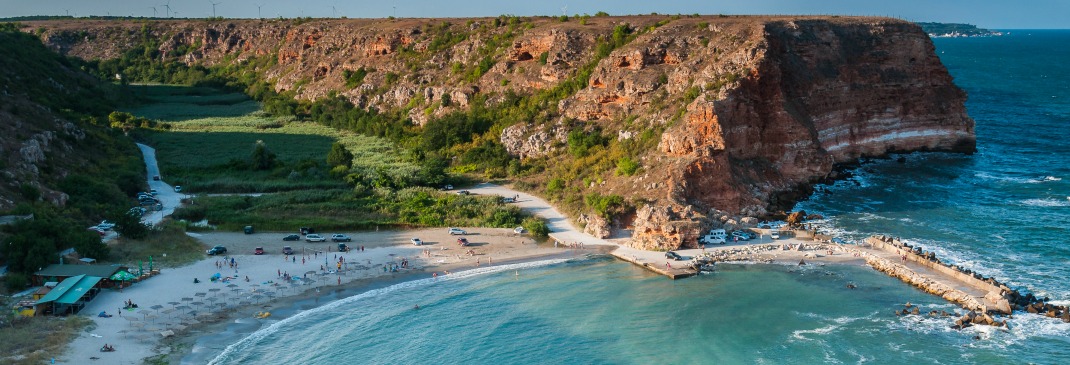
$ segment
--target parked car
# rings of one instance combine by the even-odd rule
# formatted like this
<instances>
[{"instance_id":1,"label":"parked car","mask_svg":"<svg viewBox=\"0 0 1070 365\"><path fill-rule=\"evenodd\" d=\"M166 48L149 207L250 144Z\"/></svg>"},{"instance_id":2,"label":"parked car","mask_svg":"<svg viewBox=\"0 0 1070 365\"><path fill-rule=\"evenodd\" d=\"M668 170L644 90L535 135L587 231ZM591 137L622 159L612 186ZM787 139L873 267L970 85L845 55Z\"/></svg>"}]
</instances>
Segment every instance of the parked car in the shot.
<instances>
[{"instance_id":1,"label":"parked car","mask_svg":"<svg viewBox=\"0 0 1070 365\"><path fill-rule=\"evenodd\" d=\"M514 233L518 234L522 234L526 231L523 227L519 226L513 229Z\"/></svg>"},{"instance_id":2,"label":"parked car","mask_svg":"<svg viewBox=\"0 0 1070 365\"><path fill-rule=\"evenodd\" d=\"M159 175L155 175L152 177L154 181L160 181L161 179Z\"/></svg>"},{"instance_id":3,"label":"parked car","mask_svg":"<svg viewBox=\"0 0 1070 365\"><path fill-rule=\"evenodd\" d=\"M780 232L775 230L774 230L770 232L770 237L775 240L776 239L780 239Z\"/></svg>"},{"instance_id":4,"label":"parked car","mask_svg":"<svg viewBox=\"0 0 1070 365\"><path fill-rule=\"evenodd\" d=\"M326 241L326 238L318 234L307 234L305 238L306 242L322 242Z\"/></svg>"},{"instance_id":5,"label":"parked car","mask_svg":"<svg viewBox=\"0 0 1070 365\"><path fill-rule=\"evenodd\" d=\"M105 231L113 229L115 227L115 223L107 221L108 220L103 220L95 227Z\"/></svg>"},{"instance_id":6,"label":"parked car","mask_svg":"<svg viewBox=\"0 0 1070 365\"><path fill-rule=\"evenodd\" d=\"M289 234L282 239L285 241L296 241L300 240L300 235L296 234Z\"/></svg>"},{"instance_id":7,"label":"parked car","mask_svg":"<svg viewBox=\"0 0 1070 365\"><path fill-rule=\"evenodd\" d=\"M332 235L331 240L334 242L350 242L351 238L347 235L343 234L336 234Z\"/></svg>"},{"instance_id":8,"label":"parked car","mask_svg":"<svg viewBox=\"0 0 1070 365\"><path fill-rule=\"evenodd\" d=\"M459 228L451 227L449 228L448 229L448 234L453 235L465 235L468 233L464 230Z\"/></svg>"},{"instance_id":9,"label":"parked car","mask_svg":"<svg viewBox=\"0 0 1070 365\"><path fill-rule=\"evenodd\" d=\"M750 236L748 233L741 231L733 231L731 235L735 240L742 241L746 241L752 238Z\"/></svg>"},{"instance_id":10,"label":"parked car","mask_svg":"<svg viewBox=\"0 0 1070 365\"><path fill-rule=\"evenodd\" d=\"M457 239L457 243L461 246L467 246L470 244L468 240L467 239L462 237Z\"/></svg>"},{"instance_id":11,"label":"parked car","mask_svg":"<svg viewBox=\"0 0 1070 365\"><path fill-rule=\"evenodd\" d=\"M265 252L263 248L264 247L256 247L254 250L254 255L263 255Z\"/></svg>"},{"instance_id":12,"label":"parked car","mask_svg":"<svg viewBox=\"0 0 1070 365\"><path fill-rule=\"evenodd\" d=\"M224 254L228 251L227 250L224 246L220 245L219 245L207 250L206 249L206 254L211 255L217 255Z\"/></svg>"},{"instance_id":13,"label":"parked car","mask_svg":"<svg viewBox=\"0 0 1070 365\"><path fill-rule=\"evenodd\" d=\"M314 228L308 227L301 227L299 230L301 235L306 235L311 233L315 233L315 232Z\"/></svg>"},{"instance_id":14,"label":"parked car","mask_svg":"<svg viewBox=\"0 0 1070 365\"><path fill-rule=\"evenodd\" d=\"M174 186L174 191L177 192L181 192L182 190L182 186L178 185Z\"/></svg>"},{"instance_id":15,"label":"parked car","mask_svg":"<svg viewBox=\"0 0 1070 365\"><path fill-rule=\"evenodd\" d=\"M338 243L338 251L341 252L348 252L349 250L349 246L345 243Z\"/></svg>"},{"instance_id":16,"label":"parked car","mask_svg":"<svg viewBox=\"0 0 1070 365\"><path fill-rule=\"evenodd\" d=\"M678 254L677 253L672 251L668 251L665 256L667 257L665 258L671 259L677 261L683 260L683 257Z\"/></svg>"},{"instance_id":17,"label":"parked car","mask_svg":"<svg viewBox=\"0 0 1070 365\"><path fill-rule=\"evenodd\" d=\"M454 187L450 184L448 184L444 186L444 189L447 190L453 190Z\"/></svg>"},{"instance_id":18,"label":"parked car","mask_svg":"<svg viewBox=\"0 0 1070 365\"><path fill-rule=\"evenodd\" d=\"M285 255L293 255L294 253L293 249L289 246L284 246L282 250Z\"/></svg>"},{"instance_id":19,"label":"parked car","mask_svg":"<svg viewBox=\"0 0 1070 365\"><path fill-rule=\"evenodd\" d=\"M254 227L250 225L249 226L245 226L243 229L244 234L251 234L255 233Z\"/></svg>"},{"instance_id":20,"label":"parked car","mask_svg":"<svg viewBox=\"0 0 1070 365\"><path fill-rule=\"evenodd\" d=\"M424 243L418 238L411 238L410 241L413 244L417 246L420 246Z\"/></svg>"},{"instance_id":21,"label":"parked car","mask_svg":"<svg viewBox=\"0 0 1070 365\"><path fill-rule=\"evenodd\" d=\"M149 193L153 196L154 196L158 195L158 191L155 189L150 189L150 191Z\"/></svg>"},{"instance_id":22,"label":"parked car","mask_svg":"<svg viewBox=\"0 0 1070 365\"><path fill-rule=\"evenodd\" d=\"M456 192L457 195L470 195L470 192L467 190L461 190Z\"/></svg>"},{"instance_id":23,"label":"parked car","mask_svg":"<svg viewBox=\"0 0 1070 365\"><path fill-rule=\"evenodd\" d=\"M99 234L101 236L105 236L106 234L106 232L96 226L91 226L93 227L88 227L88 230Z\"/></svg>"},{"instance_id":24,"label":"parked car","mask_svg":"<svg viewBox=\"0 0 1070 365\"><path fill-rule=\"evenodd\" d=\"M514 203L515 201L516 200L512 197L501 197L501 202L504 203Z\"/></svg>"}]
</instances>

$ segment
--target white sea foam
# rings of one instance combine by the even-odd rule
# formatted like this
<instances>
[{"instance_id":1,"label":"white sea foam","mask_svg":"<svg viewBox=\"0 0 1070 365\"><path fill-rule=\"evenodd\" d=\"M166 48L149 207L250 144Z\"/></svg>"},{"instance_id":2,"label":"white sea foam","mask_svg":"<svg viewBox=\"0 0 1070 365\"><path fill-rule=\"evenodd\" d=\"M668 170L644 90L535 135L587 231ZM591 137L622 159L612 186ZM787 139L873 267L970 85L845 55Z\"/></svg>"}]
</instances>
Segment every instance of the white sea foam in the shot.
<instances>
[{"instance_id":1,"label":"white sea foam","mask_svg":"<svg viewBox=\"0 0 1070 365\"><path fill-rule=\"evenodd\" d=\"M1022 200L1021 204L1029 206L1044 207L1066 207L1070 206L1070 197L1066 200L1061 200L1052 198L1042 199L1030 199Z\"/></svg>"},{"instance_id":2,"label":"white sea foam","mask_svg":"<svg viewBox=\"0 0 1070 365\"><path fill-rule=\"evenodd\" d=\"M226 347L222 352L209 362L210 365L223 363L229 360L234 356L248 349L265 338L280 331L285 327L304 318L316 315L326 311L332 311L349 304L363 299L375 297L401 290L429 285L439 281L446 281L459 280L494 273L539 267L558 264L568 261L568 259L555 259L480 268L456 272L435 278L427 278L404 282L383 288L375 289L329 303L311 310L302 311L290 317L274 323L253 333L237 342Z\"/></svg>"}]
</instances>

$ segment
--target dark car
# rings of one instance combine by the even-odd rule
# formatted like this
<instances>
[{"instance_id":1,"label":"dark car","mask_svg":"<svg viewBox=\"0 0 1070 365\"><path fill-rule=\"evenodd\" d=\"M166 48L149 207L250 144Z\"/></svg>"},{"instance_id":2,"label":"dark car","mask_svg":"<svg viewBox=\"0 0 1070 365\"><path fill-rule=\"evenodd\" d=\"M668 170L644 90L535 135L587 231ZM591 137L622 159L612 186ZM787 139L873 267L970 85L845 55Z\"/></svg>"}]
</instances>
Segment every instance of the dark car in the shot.
<instances>
[{"instance_id":1,"label":"dark car","mask_svg":"<svg viewBox=\"0 0 1070 365\"><path fill-rule=\"evenodd\" d=\"M256 247L254 251L254 255L263 255L265 252L263 248L264 247Z\"/></svg>"},{"instance_id":2,"label":"dark car","mask_svg":"<svg viewBox=\"0 0 1070 365\"><path fill-rule=\"evenodd\" d=\"M293 255L294 253L293 249L289 246L284 246L282 252L286 255Z\"/></svg>"},{"instance_id":3,"label":"dark car","mask_svg":"<svg viewBox=\"0 0 1070 365\"><path fill-rule=\"evenodd\" d=\"M300 229L300 233L303 235L312 234L310 233L315 233L315 229L310 227L301 227Z\"/></svg>"},{"instance_id":4,"label":"dark car","mask_svg":"<svg viewBox=\"0 0 1070 365\"><path fill-rule=\"evenodd\" d=\"M282 239L285 241L297 241L301 239L300 235L296 234L289 234Z\"/></svg>"},{"instance_id":5,"label":"dark car","mask_svg":"<svg viewBox=\"0 0 1070 365\"><path fill-rule=\"evenodd\" d=\"M338 243L338 251L341 252L348 252L349 250L349 246L345 243Z\"/></svg>"},{"instance_id":6,"label":"dark car","mask_svg":"<svg viewBox=\"0 0 1070 365\"><path fill-rule=\"evenodd\" d=\"M457 242L460 246L469 246L470 243L469 242L466 238L459 238L458 237Z\"/></svg>"},{"instance_id":7,"label":"dark car","mask_svg":"<svg viewBox=\"0 0 1070 365\"><path fill-rule=\"evenodd\" d=\"M677 261L683 260L683 257L676 253L672 251L668 251L665 256L667 257L665 258L671 259Z\"/></svg>"},{"instance_id":8,"label":"dark car","mask_svg":"<svg viewBox=\"0 0 1070 365\"><path fill-rule=\"evenodd\" d=\"M224 254L228 251L227 250L224 246L219 245L207 250L206 249L206 254L211 255L217 255Z\"/></svg>"},{"instance_id":9,"label":"dark car","mask_svg":"<svg viewBox=\"0 0 1070 365\"><path fill-rule=\"evenodd\" d=\"M153 178L154 181L160 181L161 179L159 175L154 175Z\"/></svg>"}]
</instances>

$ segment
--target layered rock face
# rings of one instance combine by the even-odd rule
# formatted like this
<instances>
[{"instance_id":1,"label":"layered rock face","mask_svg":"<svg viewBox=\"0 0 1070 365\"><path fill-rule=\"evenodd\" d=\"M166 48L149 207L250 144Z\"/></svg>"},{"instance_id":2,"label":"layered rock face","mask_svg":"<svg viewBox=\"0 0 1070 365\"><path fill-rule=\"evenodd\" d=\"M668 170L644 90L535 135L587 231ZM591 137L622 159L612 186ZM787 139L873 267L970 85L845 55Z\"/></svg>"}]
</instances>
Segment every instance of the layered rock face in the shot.
<instances>
[{"instance_id":1,"label":"layered rock face","mask_svg":"<svg viewBox=\"0 0 1070 365\"><path fill-rule=\"evenodd\" d=\"M583 186L584 193L617 194L637 203L635 218L616 227L605 226L620 219L584 219L601 225L590 230L602 236L612 228L633 228L633 245L651 250L693 246L701 231L710 226L712 210L753 217L792 204L813 182L827 178L836 164L893 152L928 150L974 151L973 121L965 114L965 98L938 59L928 36L912 23L882 18L636 16L632 17L595 17L582 21L561 22L553 18L502 19L445 19L187 22L181 21L140 24L76 22L32 24L56 50L87 59L115 57L146 32L166 40L160 47L161 54L181 54L181 61L211 65L244 62L267 56L274 60L259 70L280 90L295 90L298 98L318 99L333 91L363 108L408 110L414 125L469 106L474 99L493 107L511 94L531 95L575 81L587 81L579 91L563 97L536 119L504 128L500 138L507 151L523 159L570 158L563 150L569 131L595 126L622 141L653 134L658 147L634 152L642 168L636 176L618 176L611 170L597 172L598 185ZM347 85L346 74L362 69L373 70L356 85ZM609 39L624 39L624 43L602 54ZM69 36L84 29L89 33L83 38ZM619 38L622 28L630 36Z\"/></svg>"}]
</instances>

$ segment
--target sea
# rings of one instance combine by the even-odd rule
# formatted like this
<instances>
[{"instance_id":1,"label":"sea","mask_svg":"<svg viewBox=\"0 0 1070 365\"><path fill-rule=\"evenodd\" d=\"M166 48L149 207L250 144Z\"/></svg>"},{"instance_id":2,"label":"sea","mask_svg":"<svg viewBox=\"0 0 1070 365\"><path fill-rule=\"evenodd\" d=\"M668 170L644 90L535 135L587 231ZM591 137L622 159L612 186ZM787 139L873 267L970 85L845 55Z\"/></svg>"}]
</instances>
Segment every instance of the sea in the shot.
<instances>
[{"instance_id":1,"label":"sea","mask_svg":"<svg viewBox=\"0 0 1070 365\"><path fill-rule=\"evenodd\" d=\"M721 265L714 274L673 281L601 255L485 267L437 278L415 278L290 308L291 315L264 322L237 320L223 333L199 339L182 363L241 364L582 364L1062 364L1070 362L1070 324L1030 314L1015 314L1006 328L979 327L951 330L955 317L895 316L907 301L923 311L962 312L959 308L861 265L789 266L758 264ZM1007 30L1002 37L935 39L936 51L960 87L968 92L967 110L976 122L978 152L971 155L936 153L910 154L863 162L848 179L823 187L795 208L827 217L817 222L821 229L854 242L872 234L892 235L937 253L943 260L961 265L1057 303L1070 303L1070 124L1070 30Z\"/></svg>"}]
</instances>

